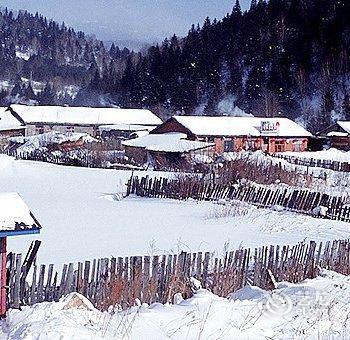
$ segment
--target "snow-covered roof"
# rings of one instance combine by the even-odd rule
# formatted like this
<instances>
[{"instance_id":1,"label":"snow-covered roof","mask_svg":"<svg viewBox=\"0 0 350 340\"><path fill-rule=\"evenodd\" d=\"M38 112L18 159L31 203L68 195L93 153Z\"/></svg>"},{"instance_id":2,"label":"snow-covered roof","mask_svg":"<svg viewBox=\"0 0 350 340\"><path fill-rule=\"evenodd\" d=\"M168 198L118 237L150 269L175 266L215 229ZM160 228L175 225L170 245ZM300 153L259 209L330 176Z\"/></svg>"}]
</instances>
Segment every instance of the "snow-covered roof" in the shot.
<instances>
[{"instance_id":1,"label":"snow-covered roof","mask_svg":"<svg viewBox=\"0 0 350 340\"><path fill-rule=\"evenodd\" d=\"M145 136L130 140L122 142L122 145L127 146L138 147L143 148L149 151L166 152L189 152L195 150L201 149L212 146L216 144L196 141L191 141L186 139L187 135L183 133L173 132L175 133L153 134L149 134Z\"/></svg>"},{"instance_id":2,"label":"snow-covered roof","mask_svg":"<svg viewBox=\"0 0 350 340\"><path fill-rule=\"evenodd\" d=\"M41 123L87 125L115 125L124 124L147 125L158 125L162 123L161 119L159 118L149 110L141 109L102 108L80 107L45 106L30 106L15 104L10 107L14 111L27 123Z\"/></svg>"},{"instance_id":3,"label":"snow-covered roof","mask_svg":"<svg viewBox=\"0 0 350 340\"><path fill-rule=\"evenodd\" d=\"M0 107L0 131L24 129L26 127L21 124L21 123L11 112L7 111L7 107Z\"/></svg>"},{"instance_id":4,"label":"snow-covered roof","mask_svg":"<svg viewBox=\"0 0 350 340\"><path fill-rule=\"evenodd\" d=\"M147 126L143 125L127 124L116 124L112 125L103 125L99 126L99 130L102 131L114 131L112 130L119 131L128 131L132 132L137 131L150 131L157 127L157 125L151 125Z\"/></svg>"},{"instance_id":5,"label":"snow-covered roof","mask_svg":"<svg viewBox=\"0 0 350 340\"><path fill-rule=\"evenodd\" d=\"M19 234L23 234L38 233L41 226L30 211L27 205L17 193L0 193L0 236L9 236Z\"/></svg>"},{"instance_id":6,"label":"snow-covered roof","mask_svg":"<svg viewBox=\"0 0 350 340\"><path fill-rule=\"evenodd\" d=\"M350 132L350 121L337 121L337 124L344 130L349 134Z\"/></svg>"},{"instance_id":7,"label":"snow-covered roof","mask_svg":"<svg viewBox=\"0 0 350 340\"><path fill-rule=\"evenodd\" d=\"M14 143L23 144L17 148L17 152L21 152L28 153L36 151L34 150L39 150L53 144L61 144L67 142L76 142L81 139L85 143L90 143L98 141L87 133L64 133L56 131L51 131L46 133L31 136L23 137L25 136L10 137L9 140Z\"/></svg>"},{"instance_id":8,"label":"snow-covered roof","mask_svg":"<svg viewBox=\"0 0 350 340\"><path fill-rule=\"evenodd\" d=\"M330 137L347 137L348 135L348 133L346 132L330 131L332 132L327 133L327 136Z\"/></svg>"},{"instance_id":9,"label":"snow-covered roof","mask_svg":"<svg viewBox=\"0 0 350 340\"><path fill-rule=\"evenodd\" d=\"M271 118L249 117L224 117L194 116L173 116L174 119L193 133L198 136L266 136L301 137L309 137L313 135L298 124L287 118Z\"/></svg>"}]
</instances>

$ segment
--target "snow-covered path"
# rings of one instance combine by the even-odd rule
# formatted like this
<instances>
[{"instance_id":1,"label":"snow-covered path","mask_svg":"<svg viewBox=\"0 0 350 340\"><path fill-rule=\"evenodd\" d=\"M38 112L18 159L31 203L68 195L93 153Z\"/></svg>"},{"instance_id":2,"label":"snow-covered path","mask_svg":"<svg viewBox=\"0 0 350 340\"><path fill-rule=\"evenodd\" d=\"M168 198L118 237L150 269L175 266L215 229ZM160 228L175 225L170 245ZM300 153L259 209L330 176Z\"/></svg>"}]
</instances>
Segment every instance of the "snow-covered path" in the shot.
<instances>
[{"instance_id":1,"label":"snow-covered path","mask_svg":"<svg viewBox=\"0 0 350 340\"><path fill-rule=\"evenodd\" d=\"M305 239L326 240L348 238L350 234L350 224L344 222L323 220L287 212L280 212L250 207L236 210L208 202L181 201L132 197L121 201L113 200L112 194L119 191L131 174L127 171L104 170L57 166L44 163L25 161L16 161L7 157L0 157L0 191L16 191L21 195L43 226L42 234L38 236L43 242L38 259L39 263L52 263L59 264L101 257L132 255L142 255L150 253L177 252L182 249L186 251L216 251L221 254L224 248L235 248L241 245L248 247L260 245L294 243ZM17 237L9 239L9 250L16 252L26 252L32 237Z\"/></svg>"}]
</instances>

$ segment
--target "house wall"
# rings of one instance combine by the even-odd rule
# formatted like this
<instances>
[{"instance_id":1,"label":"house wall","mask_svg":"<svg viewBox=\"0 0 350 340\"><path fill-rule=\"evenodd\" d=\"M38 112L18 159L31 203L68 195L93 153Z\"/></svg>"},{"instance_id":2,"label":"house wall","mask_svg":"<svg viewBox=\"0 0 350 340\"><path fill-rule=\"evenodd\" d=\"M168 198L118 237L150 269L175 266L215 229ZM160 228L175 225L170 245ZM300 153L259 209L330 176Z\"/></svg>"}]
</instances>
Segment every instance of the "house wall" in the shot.
<instances>
[{"instance_id":1,"label":"house wall","mask_svg":"<svg viewBox=\"0 0 350 340\"><path fill-rule=\"evenodd\" d=\"M130 158L135 159L133 160L139 164L144 164L147 160L147 151L143 148L129 146L125 146L125 154Z\"/></svg>"},{"instance_id":2,"label":"house wall","mask_svg":"<svg viewBox=\"0 0 350 340\"><path fill-rule=\"evenodd\" d=\"M301 152L306 151L306 150L308 146L308 139L306 138L279 138L269 137L269 141L268 148L267 152L272 153L281 152L285 152L289 151L294 152Z\"/></svg>"},{"instance_id":3,"label":"house wall","mask_svg":"<svg viewBox=\"0 0 350 340\"><path fill-rule=\"evenodd\" d=\"M197 139L204 141L215 142L215 151L217 154L221 154L225 152L237 152L245 150L261 150L265 152L272 153L290 151L306 151L308 144L308 138L290 138L262 137L255 137L242 136L238 137L214 137L210 138L206 137L201 137Z\"/></svg>"},{"instance_id":4,"label":"house wall","mask_svg":"<svg viewBox=\"0 0 350 340\"><path fill-rule=\"evenodd\" d=\"M87 133L95 137L99 134L98 128L93 126L89 126L73 125L75 124L69 125L63 125L47 124L43 124L37 123L39 124L29 124L27 125L26 136L30 136L38 134L45 133L53 131L57 131L63 133L71 132L82 133Z\"/></svg>"},{"instance_id":5,"label":"house wall","mask_svg":"<svg viewBox=\"0 0 350 340\"><path fill-rule=\"evenodd\" d=\"M331 137L330 136L331 147L346 151L349 151L350 149L350 137L346 137L335 136Z\"/></svg>"}]
</instances>

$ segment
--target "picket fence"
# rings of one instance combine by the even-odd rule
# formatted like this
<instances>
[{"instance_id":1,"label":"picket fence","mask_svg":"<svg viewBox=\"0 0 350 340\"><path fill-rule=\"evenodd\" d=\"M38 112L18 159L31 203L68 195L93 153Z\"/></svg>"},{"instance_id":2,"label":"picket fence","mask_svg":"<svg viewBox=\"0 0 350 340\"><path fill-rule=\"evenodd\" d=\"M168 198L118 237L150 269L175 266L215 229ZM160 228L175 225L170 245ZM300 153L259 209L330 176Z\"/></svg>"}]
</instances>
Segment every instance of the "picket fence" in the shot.
<instances>
[{"instance_id":1,"label":"picket fence","mask_svg":"<svg viewBox=\"0 0 350 340\"><path fill-rule=\"evenodd\" d=\"M291 187L285 187L277 186L273 187L252 183L242 185L236 184L219 184L204 182L195 177L184 177L180 179L157 178L141 177L136 176L129 179L127 186L127 195L134 194L145 197L164 198L168 198L184 200L190 198L197 200L217 201L220 200L239 200L257 206L266 208L275 206L279 206L292 211L311 215L315 217L319 217L350 222L350 205L347 204L349 199L347 196L334 196L307 189L298 189Z\"/></svg>"},{"instance_id":2,"label":"picket fence","mask_svg":"<svg viewBox=\"0 0 350 340\"><path fill-rule=\"evenodd\" d=\"M139 303L172 302L175 293L182 293L184 297L190 297L192 293L190 286L190 278L193 277L200 281L203 287L220 296L224 297L248 284L254 285L268 290L274 288L275 281L299 282L307 278L313 278L317 276L321 268L329 269L346 275L350 275L350 240L340 240L317 244L313 241L292 246L286 245L273 245L252 249L240 249L225 253L223 257L216 256L212 253L206 252L172 254L157 256L138 256L96 259L92 261L65 264L59 275L53 264L33 266L31 270L31 280L26 279L28 274L21 254L12 254L9 259L9 285L8 307L15 308L45 301L57 301L63 296L71 292L78 292L90 299L95 306L101 310L106 310L112 305L117 305L124 309Z\"/></svg>"},{"instance_id":3,"label":"picket fence","mask_svg":"<svg viewBox=\"0 0 350 340\"><path fill-rule=\"evenodd\" d=\"M342 162L338 161L328 160L309 158L302 157L289 155L279 154L273 154L273 158L274 157L285 160L292 164L305 166L308 167L316 167L333 170L336 171L346 172L350 172L350 163L348 162Z\"/></svg>"}]
</instances>

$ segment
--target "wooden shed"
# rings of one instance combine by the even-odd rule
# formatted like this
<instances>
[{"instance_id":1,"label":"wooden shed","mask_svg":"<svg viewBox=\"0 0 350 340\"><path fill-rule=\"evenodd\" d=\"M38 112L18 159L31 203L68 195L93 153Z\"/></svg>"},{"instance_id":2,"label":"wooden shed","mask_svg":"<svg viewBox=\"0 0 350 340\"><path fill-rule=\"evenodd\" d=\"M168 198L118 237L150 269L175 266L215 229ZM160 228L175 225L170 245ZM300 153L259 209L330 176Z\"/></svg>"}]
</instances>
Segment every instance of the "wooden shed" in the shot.
<instances>
[{"instance_id":1,"label":"wooden shed","mask_svg":"<svg viewBox=\"0 0 350 340\"><path fill-rule=\"evenodd\" d=\"M158 134L151 134L126 141L122 143L125 148L126 155L138 163L143 164L147 162L154 165L156 169L173 168L185 169L185 164L191 163L191 159L197 155L212 157L215 152L215 144L187 139L187 135L183 133L171 132L170 133Z\"/></svg>"},{"instance_id":2,"label":"wooden shed","mask_svg":"<svg viewBox=\"0 0 350 340\"><path fill-rule=\"evenodd\" d=\"M0 317L5 317L7 309L7 286L6 281L7 271L6 267L7 251L7 237L11 237L32 234L38 234L41 228L40 224L31 212L28 207L22 199L17 193L0 193L0 254L1 258L0 263Z\"/></svg>"},{"instance_id":3,"label":"wooden shed","mask_svg":"<svg viewBox=\"0 0 350 340\"><path fill-rule=\"evenodd\" d=\"M335 148L346 151L350 151L350 121L338 121L325 129L317 133L318 136L325 138L328 142L329 146Z\"/></svg>"}]
</instances>

